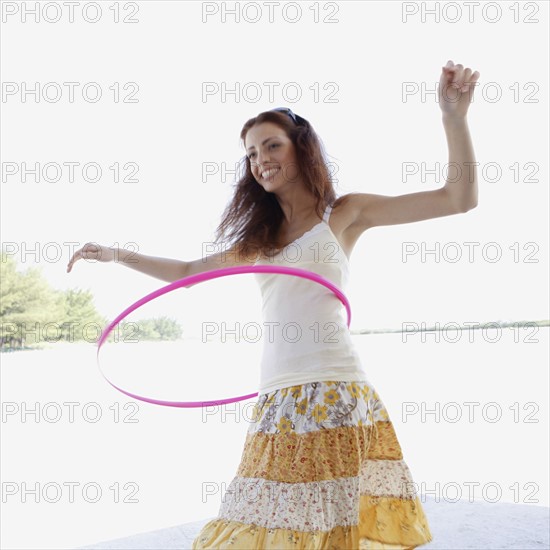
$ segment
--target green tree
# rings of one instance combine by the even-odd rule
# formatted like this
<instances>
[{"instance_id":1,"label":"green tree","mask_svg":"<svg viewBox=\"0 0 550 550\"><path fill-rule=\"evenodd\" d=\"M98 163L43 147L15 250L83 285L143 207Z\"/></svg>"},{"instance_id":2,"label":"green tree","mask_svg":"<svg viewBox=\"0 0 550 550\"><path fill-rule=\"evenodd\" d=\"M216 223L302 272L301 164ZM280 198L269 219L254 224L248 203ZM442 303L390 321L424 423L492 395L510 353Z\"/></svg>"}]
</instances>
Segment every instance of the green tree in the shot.
<instances>
[{"instance_id":1,"label":"green tree","mask_svg":"<svg viewBox=\"0 0 550 550\"><path fill-rule=\"evenodd\" d=\"M138 328L136 336L141 340L176 340L182 337L182 328L175 320L164 317L148 319L137 321Z\"/></svg>"},{"instance_id":2,"label":"green tree","mask_svg":"<svg viewBox=\"0 0 550 550\"><path fill-rule=\"evenodd\" d=\"M51 288L43 278L41 271L37 268L29 268L24 272L17 272L15 260L3 252L0 259L0 331L1 345L30 345L40 343L47 331L47 325L55 327L64 313L64 299L58 292Z\"/></svg>"},{"instance_id":3,"label":"green tree","mask_svg":"<svg viewBox=\"0 0 550 550\"><path fill-rule=\"evenodd\" d=\"M2 250L0 260L0 348L5 349L19 348L23 346L40 347L40 343L44 341L50 342L65 341L71 342L82 341L97 343L102 332L110 322L98 313L93 303L93 295L90 290L72 289L62 291L51 288L44 278L39 268L30 268L23 272L17 271L16 261ZM133 321L130 332L142 340L175 340L181 338L182 328L176 321L165 317ZM115 340L116 327L108 336L107 341L111 342ZM124 319L118 326L124 335Z\"/></svg>"},{"instance_id":4,"label":"green tree","mask_svg":"<svg viewBox=\"0 0 550 550\"><path fill-rule=\"evenodd\" d=\"M61 326L62 339L69 342L80 341L90 341L99 337L98 332L104 329L108 324L107 320L97 312L93 303L93 295L89 290L75 289L68 289L62 293L64 300L64 314ZM112 337L112 333L108 336Z\"/></svg>"}]
</instances>

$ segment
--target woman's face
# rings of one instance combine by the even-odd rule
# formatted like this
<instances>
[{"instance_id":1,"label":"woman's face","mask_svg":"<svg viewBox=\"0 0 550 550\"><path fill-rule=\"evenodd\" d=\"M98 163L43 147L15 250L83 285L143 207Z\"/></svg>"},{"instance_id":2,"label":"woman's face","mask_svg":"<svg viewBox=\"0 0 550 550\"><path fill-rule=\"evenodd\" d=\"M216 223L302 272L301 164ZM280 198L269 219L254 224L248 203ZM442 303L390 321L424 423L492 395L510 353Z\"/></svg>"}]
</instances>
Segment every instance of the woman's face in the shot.
<instances>
[{"instance_id":1,"label":"woman's face","mask_svg":"<svg viewBox=\"0 0 550 550\"><path fill-rule=\"evenodd\" d=\"M254 126L247 133L245 139L246 154L250 160L252 173L259 184L263 186L266 191L273 192L283 186L296 182L299 171L295 155L294 145L283 129L271 122L265 122Z\"/></svg>"}]
</instances>

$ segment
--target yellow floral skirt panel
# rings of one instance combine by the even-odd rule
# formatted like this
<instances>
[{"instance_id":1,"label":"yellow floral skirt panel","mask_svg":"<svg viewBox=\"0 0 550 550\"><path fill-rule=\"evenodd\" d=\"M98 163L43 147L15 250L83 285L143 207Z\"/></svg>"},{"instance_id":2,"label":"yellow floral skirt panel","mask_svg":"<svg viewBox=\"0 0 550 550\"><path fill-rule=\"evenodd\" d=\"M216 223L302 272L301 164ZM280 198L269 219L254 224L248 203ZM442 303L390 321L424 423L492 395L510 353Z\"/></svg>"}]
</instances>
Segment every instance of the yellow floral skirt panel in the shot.
<instances>
[{"instance_id":1,"label":"yellow floral skirt panel","mask_svg":"<svg viewBox=\"0 0 550 550\"><path fill-rule=\"evenodd\" d=\"M314 550L319 549L412 549L431 541L432 535L393 427L383 403L370 383L364 380L352 382L331 381L309 383L259 395L254 407L239 468L227 489L217 518L205 524L193 542L192 549L222 549L245 550L276 549Z\"/></svg>"}]
</instances>

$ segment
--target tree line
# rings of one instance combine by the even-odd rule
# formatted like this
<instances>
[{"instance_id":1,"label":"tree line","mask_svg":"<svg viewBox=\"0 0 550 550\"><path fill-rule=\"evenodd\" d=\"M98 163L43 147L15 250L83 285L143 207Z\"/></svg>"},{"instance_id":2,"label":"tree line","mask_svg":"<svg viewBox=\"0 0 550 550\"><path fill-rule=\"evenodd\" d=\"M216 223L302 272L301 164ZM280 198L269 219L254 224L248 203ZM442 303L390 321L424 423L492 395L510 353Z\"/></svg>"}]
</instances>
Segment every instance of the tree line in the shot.
<instances>
[{"instance_id":1,"label":"tree line","mask_svg":"<svg viewBox=\"0 0 550 550\"><path fill-rule=\"evenodd\" d=\"M97 343L103 331L111 321L98 313L93 302L93 294L88 290L75 288L62 291L51 287L42 275L41 269L34 267L23 272L18 270L16 260L2 250L0 260L0 351L10 351L43 347L45 342L80 342ZM176 340L182 337L182 328L175 320L165 317L161 317L128 322L123 321L108 335L107 342L119 341L124 338L130 338L141 341L150 340Z\"/></svg>"}]
</instances>

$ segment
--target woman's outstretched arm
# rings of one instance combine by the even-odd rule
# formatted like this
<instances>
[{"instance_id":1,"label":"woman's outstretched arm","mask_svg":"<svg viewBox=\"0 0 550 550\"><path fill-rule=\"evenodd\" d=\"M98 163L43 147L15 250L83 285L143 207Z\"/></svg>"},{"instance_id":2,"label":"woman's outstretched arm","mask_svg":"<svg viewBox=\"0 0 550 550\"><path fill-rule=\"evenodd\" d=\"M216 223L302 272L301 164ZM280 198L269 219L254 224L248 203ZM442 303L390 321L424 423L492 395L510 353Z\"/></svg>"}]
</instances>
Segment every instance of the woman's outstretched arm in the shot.
<instances>
[{"instance_id":1,"label":"woman's outstretched arm","mask_svg":"<svg viewBox=\"0 0 550 550\"><path fill-rule=\"evenodd\" d=\"M231 247L227 250L218 253L205 256L192 261L186 261L168 258L149 256L130 250L115 247L113 248L95 243L87 243L74 253L67 266L67 272L71 271L74 263L80 259L91 260L102 262L116 262L140 272L166 282L174 282L184 277L212 270L241 265L250 265L254 263L256 257L249 257L241 253L236 253L236 247ZM187 285L186 289L194 285Z\"/></svg>"},{"instance_id":2,"label":"woman's outstretched arm","mask_svg":"<svg viewBox=\"0 0 550 550\"><path fill-rule=\"evenodd\" d=\"M67 274L71 271L75 262L81 259L88 260L93 260L106 263L111 262L116 262L140 272L164 281L171 282L184 277L187 267L187 262L174 259L149 256L138 253L132 250L123 249L116 247L111 247L89 242L73 254L67 266Z\"/></svg>"}]
</instances>

